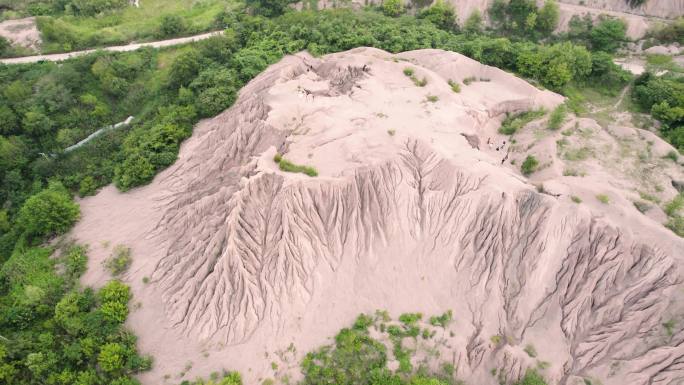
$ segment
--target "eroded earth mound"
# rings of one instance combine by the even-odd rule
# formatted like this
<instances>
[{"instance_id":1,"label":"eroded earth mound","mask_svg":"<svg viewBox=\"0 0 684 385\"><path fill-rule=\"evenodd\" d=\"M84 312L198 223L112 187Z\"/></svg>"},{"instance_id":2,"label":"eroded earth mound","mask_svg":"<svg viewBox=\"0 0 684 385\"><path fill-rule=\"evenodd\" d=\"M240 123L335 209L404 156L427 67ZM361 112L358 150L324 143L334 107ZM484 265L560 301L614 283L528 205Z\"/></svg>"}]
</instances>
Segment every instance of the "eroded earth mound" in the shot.
<instances>
[{"instance_id":1,"label":"eroded earth mound","mask_svg":"<svg viewBox=\"0 0 684 385\"><path fill-rule=\"evenodd\" d=\"M223 368L240 370L249 384L274 375L272 363L290 345L293 356L319 345L362 312L385 309L394 314L412 310L434 315L452 308L455 324L440 350L456 364L458 377L477 384L513 383L530 367L542 366L550 383L568 384L583 383L583 378L599 378L603 384L676 384L684 375L684 333L679 325L663 326L679 308L681 274L678 265L684 253L684 242L656 221L639 213L608 178L549 176L552 193L530 183L511 162L522 150L496 131L506 114L542 107L550 109L563 102L562 96L538 89L512 75L451 52L424 50L393 55L376 49L362 48L317 59L304 53L284 58L246 85L234 107L198 125L192 138L184 144L177 162L148 186L122 195L111 188L81 202L84 217L73 233L90 246L94 261L84 279L95 284L107 278L98 260L107 256L109 244L123 243L133 247L134 263L127 277L141 306L131 314L130 324L140 336L141 350L155 355L155 368L141 379L147 384L161 384L172 368L186 366L189 378ZM569 197L577 191L602 191L614 191L612 203L575 204ZM277 153L290 164L314 167L318 176L282 171L274 160ZM296 357L278 368L296 375ZM536 347L536 359L524 352L527 345Z\"/></svg>"}]
</instances>

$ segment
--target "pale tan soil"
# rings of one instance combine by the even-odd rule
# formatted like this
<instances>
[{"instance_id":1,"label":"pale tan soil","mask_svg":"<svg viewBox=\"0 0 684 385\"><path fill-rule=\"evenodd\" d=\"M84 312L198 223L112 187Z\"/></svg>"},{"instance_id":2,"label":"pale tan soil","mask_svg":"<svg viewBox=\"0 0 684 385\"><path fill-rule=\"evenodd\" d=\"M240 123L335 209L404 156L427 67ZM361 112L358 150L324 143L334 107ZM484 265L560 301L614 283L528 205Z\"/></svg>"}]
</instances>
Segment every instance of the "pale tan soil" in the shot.
<instances>
[{"instance_id":1,"label":"pale tan soil","mask_svg":"<svg viewBox=\"0 0 684 385\"><path fill-rule=\"evenodd\" d=\"M614 59L614 62L619 65L624 69L630 72L635 75L640 75L645 72L646 68L646 61L644 58L637 56L629 56L629 57Z\"/></svg>"},{"instance_id":2,"label":"pale tan soil","mask_svg":"<svg viewBox=\"0 0 684 385\"><path fill-rule=\"evenodd\" d=\"M9 40L12 45L24 47L34 51L38 51L41 44L41 37L36 25L35 17L29 17L29 18L10 20L0 22L0 36L4 37Z\"/></svg>"},{"instance_id":3,"label":"pale tan soil","mask_svg":"<svg viewBox=\"0 0 684 385\"><path fill-rule=\"evenodd\" d=\"M471 384L496 385L491 369L502 371L505 383L513 383L535 362L522 349L533 343L541 360L551 363L543 372L552 384L583 384L581 377L597 377L606 385L669 383L683 374L679 362L684 359L684 324L677 322L670 338L661 325L672 317L681 321L681 274L678 267L684 254L684 241L632 206L635 190L659 183L663 200L675 195L670 179L684 180L681 168L659 158L671 147L653 135L618 126L602 127L590 119L568 120L568 146L591 146L593 156L577 161L566 161L556 146L562 132L548 132L542 118L515 135L516 143L496 132L505 114L540 107L551 109L563 101L562 96L537 89L514 76L451 52L423 50L394 55L366 47L315 59L305 53L284 58L248 84L233 107L214 118L200 123L182 147L178 161L147 186L122 195L112 187L80 202L83 216L71 235L91 246L89 268L82 283L101 286L109 277L101 265L115 243L132 247L134 261L124 280L132 286L136 307L127 323L139 336L141 351L155 355L154 369L140 378L145 385L179 383L181 370L187 379L223 368L242 371L246 384L259 384L264 377L298 376L298 363L305 352L326 342L360 313L382 308L394 315L418 311L430 316L453 308L455 323L446 351L458 365L458 376ZM276 150L295 163L315 166L319 177L282 172L273 160ZM527 153L539 157L542 169L527 179L518 170ZM418 88L402 71L409 66L428 85ZM478 79L455 94L446 82ZM582 170L585 176L562 176L569 165ZM492 335L505 335L502 347L491 344ZM596 194L609 194L610 204L599 203ZM572 194L584 199L579 205L570 201ZM643 150L651 153L636 163ZM535 192L542 183L547 194Z\"/></svg>"}]
</instances>

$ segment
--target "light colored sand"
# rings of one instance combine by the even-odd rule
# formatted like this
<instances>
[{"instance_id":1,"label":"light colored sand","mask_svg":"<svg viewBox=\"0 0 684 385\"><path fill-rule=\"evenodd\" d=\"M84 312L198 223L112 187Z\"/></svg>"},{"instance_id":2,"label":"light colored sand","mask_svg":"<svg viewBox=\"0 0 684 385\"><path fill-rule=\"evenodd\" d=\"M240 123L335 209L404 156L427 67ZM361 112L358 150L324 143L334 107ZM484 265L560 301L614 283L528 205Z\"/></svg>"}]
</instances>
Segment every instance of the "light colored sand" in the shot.
<instances>
[{"instance_id":1,"label":"light colored sand","mask_svg":"<svg viewBox=\"0 0 684 385\"><path fill-rule=\"evenodd\" d=\"M101 264L115 243L131 245L135 261L125 277L141 307L133 311L128 323L140 337L140 349L155 356L154 370L141 376L144 385L178 383L178 373L191 362L186 379L224 368L241 371L248 385L273 376L272 361L296 379L301 354L324 343L359 313L385 308L395 315L411 310L433 315L453 308L456 328L450 352L459 363L458 376L469 383L496 384L490 369L503 369L510 384L533 362L522 349L533 343L541 359L552 365L543 372L554 383L576 384L581 376L600 375L604 385L647 384L649 379L667 380L678 376L684 338L665 341L662 323L677 307L668 302L681 280L677 265L684 254L684 241L636 210L629 199L635 180L623 181L632 169L591 160L586 178L562 176L564 161L557 156L555 145L561 133L539 135L529 126L501 151L494 149L508 138L495 133L504 114L542 106L549 109L564 101L561 96L537 89L514 76L451 52L424 50L394 55L367 47L315 59L306 54L286 57L245 86L235 106L213 119L201 122L181 150L179 160L147 186L122 195L110 187L81 202L83 216L72 236L91 245L91 259L83 283L99 285L108 279ZM616 143L615 136L637 137L626 130L604 130L593 121L578 122L593 134L572 134L572 145L595 138L597 145ZM277 150L294 163L316 166L319 177L281 172L272 159ZM545 167L529 181L518 173L520 160L527 153L536 153ZM681 175L681 169L653 166L648 177L664 182ZM446 82L473 76L480 79L455 94ZM402 71L409 67L429 84L418 88ZM651 136L654 157L669 147ZM491 346L491 335L506 335L504 348ZM592 197L605 193L612 197L607 206ZM604 376L618 358L621 364L614 375ZM535 184L543 183L550 195L536 193ZM569 196L580 195L586 202L576 206ZM292 342L297 352L282 354ZM502 165L501 160L511 148L510 158ZM678 323L675 336L683 334ZM673 195L670 186L662 194Z\"/></svg>"},{"instance_id":2,"label":"light colored sand","mask_svg":"<svg viewBox=\"0 0 684 385\"><path fill-rule=\"evenodd\" d=\"M29 17L29 18L9 20L0 22L0 36L4 37L9 40L11 44L31 49L32 50L37 51L41 44L40 34L36 26L36 22L35 17Z\"/></svg>"}]
</instances>

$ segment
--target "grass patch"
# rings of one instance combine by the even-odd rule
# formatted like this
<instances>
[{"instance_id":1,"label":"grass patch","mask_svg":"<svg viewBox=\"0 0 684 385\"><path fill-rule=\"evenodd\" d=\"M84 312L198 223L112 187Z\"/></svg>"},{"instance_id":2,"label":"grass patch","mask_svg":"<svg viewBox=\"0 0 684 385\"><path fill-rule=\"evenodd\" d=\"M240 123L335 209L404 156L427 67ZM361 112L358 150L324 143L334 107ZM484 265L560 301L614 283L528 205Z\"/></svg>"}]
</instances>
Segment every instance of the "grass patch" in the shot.
<instances>
[{"instance_id":1,"label":"grass patch","mask_svg":"<svg viewBox=\"0 0 684 385\"><path fill-rule=\"evenodd\" d=\"M563 158L566 160L573 161L577 161L586 160L593 153L591 149L587 146L583 146L578 148L573 149L569 149L563 153Z\"/></svg>"},{"instance_id":2,"label":"grass patch","mask_svg":"<svg viewBox=\"0 0 684 385\"><path fill-rule=\"evenodd\" d=\"M473 76L471 76L463 79L463 84L465 85L469 85L477 80L477 78Z\"/></svg>"},{"instance_id":3,"label":"grass patch","mask_svg":"<svg viewBox=\"0 0 684 385\"><path fill-rule=\"evenodd\" d=\"M584 171L582 171L572 168L565 168L563 172L563 176L578 176L582 177L586 175Z\"/></svg>"},{"instance_id":4,"label":"grass patch","mask_svg":"<svg viewBox=\"0 0 684 385\"><path fill-rule=\"evenodd\" d=\"M567 113L567 109L565 105L561 104L553 110L550 115L548 125L548 129L555 131L561 128L566 119Z\"/></svg>"},{"instance_id":5,"label":"grass patch","mask_svg":"<svg viewBox=\"0 0 684 385\"><path fill-rule=\"evenodd\" d=\"M415 85L421 87L425 87L428 83L427 78L423 77L422 79L419 79L415 77L411 77L411 78Z\"/></svg>"},{"instance_id":6,"label":"grass patch","mask_svg":"<svg viewBox=\"0 0 684 385\"><path fill-rule=\"evenodd\" d=\"M419 79L415 76L415 72L413 68L407 67L403 70L404 75L410 78L416 86L422 87L426 86L428 82L426 77L421 78L423 79Z\"/></svg>"},{"instance_id":7,"label":"grass patch","mask_svg":"<svg viewBox=\"0 0 684 385\"><path fill-rule=\"evenodd\" d=\"M665 226L676 234L681 237L684 237L684 217L680 216L676 216L669 219Z\"/></svg>"},{"instance_id":8,"label":"grass patch","mask_svg":"<svg viewBox=\"0 0 684 385\"><path fill-rule=\"evenodd\" d=\"M453 92L458 93L460 93L461 89L459 84L456 82L450 79L448 80L448 84Z\"/></svg>"},{"instance_id":9,"label":"grass patch","mask_svg":"<svg viewBox=\"0 0 684 385\"><path fill-rule=\"evenodd\" d=\"M446 311L446 312L439 316L434 316L430 317L429 322L432 326L439 326L443 328L445 328L451 323L453 315L451 310Z\"/></svg>"},{"instance_id":10,"label":"grass patch","mask_svg":"<svg viewBox=\"0 0 684 385\"><path fill-rule=\"evenodd\" d=\"M582 202L581 198L580 198L577 196L573 195L572 197L571 195L571 199L574 203L578 204Z\"/></svg>"},{"instance_id":11,"label":"grass patch","mask_svg":"<svg viewBox=\"0 0 684 385\"><path fill-rule=\"evenodd\" d=\"M434 95L429 95L426 97L426 101L433 103L437 102L439 100L438 96Z\"/></svg>"},{"instance_id":12,"label":"grass patch","mask_svg":"<svg viewBox=\"0 0 684 385\"><path fill-rule=\"evenodd\" d=\"M658 66L665 66L670 65L673 61L672 57L668 55L662 54L647 54L646 59L647 63L651 65Z\"/></svg>"},{"instance_id":13,"label":"grass patch","mask_svg":"<svg viewBox=\"0 0 684 385\"><path fill-rule=\"evenodd\" d=\"M670 150L664 157L664 159L668 159L676 163L678 162L678 160L679 156L677 152L673 150Z\"/></svg>"},{"instance_id":14,"label":"grass patch","mask_svg":"<svg viewBox=\"0 0 684 385\"><path fill-rule=\"evenodd\" d=\"M297 173L302 173L312 177L318 176L318 173L316 169L310 166L300 165L295 164L283 158L281 154L276 154L273 159L279 166L279 168L281 171Z\"/></svg>"},{"instance_id":15,"label":"grass patch","mask_svg":"<svg viewBox=\"0 0 684 385\"><path fill-rule=\"evenodd\" d=\"M660 203L660 199L657 197L653 195L647 193L641 192L639 192L640 198L644 200L652 202L657 204Z\"/></svg>"},{"instance_id":16,"label":"grass patch","mask_svg":"<svg viewBox=\"0 0 684 385\"><path fill-rule=\"evenodd\" d=\"M533 358L537 357L537 352L534 346L530 344L529 344L525 346L524 350L528 355L529 357Z\"/></svg>"},{"instance_id":17,"label":"grass patch","mask_svg":"<svg viewBox=\"0 0 684 385\"><path fill-rule=\"evenodd\" d=\"M674 217L678 215L680 210L684 207L684 194L680 194L674 198L664 206L664 212L670 217Z\"/></svg>"},{"instance_id":18,"label":"grass patch","mask_svg":"<svg viewBox=\"0 0 684 385\"><path fill-rule=\"evenodd\" d=\"M118 276L125 272L129 268L132 261L130 250L130 248L124 245L118 245L114 247L112 254L105 262L105 266L110 272L114 276Z\"/></svg>"},{"instance_id":19,"label":"grass patch","mask_svg":"<svg viewBox=\"0 0 684 385\"><path fill-rule=\"evenodd\" d=\"M528 111L517 114L512 115L508 114L507 115L498 131L502 134L508 135L512 135L522 128L530 122L544 115L546 113L542 108L537 110Z\"/></svg>"},{"instance_id":20,"label":"grass patch","mask_svg":"<svg viewBox=\"0 0 684 385\"><path fill-rule=\"evenodd\" d=\"M539 164L538 160L532 155L528 155L521 166L521 171L523 175L528 176L535 172L538 168Z\"/></svg>"},{"instance_id":21,"label":"grass patch","mask_svg":"<svg viewBox=\"0 0 684 385\"><path fill-rule=\"evenodd\" d=\"M609 204L610 202L610 198L605 194L598 194L597 196L596 194L596 199L602 203L605 204Z\"/></svg>"}]
</instances>

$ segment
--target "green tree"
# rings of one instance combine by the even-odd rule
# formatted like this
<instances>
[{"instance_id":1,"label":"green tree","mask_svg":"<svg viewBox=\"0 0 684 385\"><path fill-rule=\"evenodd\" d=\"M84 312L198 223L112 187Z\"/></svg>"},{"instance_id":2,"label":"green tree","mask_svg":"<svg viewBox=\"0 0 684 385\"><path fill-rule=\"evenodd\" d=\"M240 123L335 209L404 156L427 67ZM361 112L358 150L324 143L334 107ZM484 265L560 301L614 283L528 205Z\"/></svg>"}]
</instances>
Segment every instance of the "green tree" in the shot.
<instances>
[{"instance_id":1,"label":"green tree","mask_svg":"<svg viewBox=\"0 0 684 385\"><path fill-rule=\"evenodd\" d=\"M437 0L432 6L422 11L419 15L419 17L429 21L436 26L441 29L449 31L451 30L455 30L457 26L456 21L456 12L452 5L442 0Z\"/></svg>"},{"instance_id":2,"label":"green tree","mask_svg":"<svg viewBox=\"0 0 684 385\"><path fill-rule=\"evenodd\" d=\"M104 286L100 290L98 294L99 298L102 303L113 302L127 304L131 297L130 288L118 280L114 280L109 282Z\"/></svg>"},{"instance_id":3,"label":"green tree","mask_svg":"<svg viewBox=\"0 0 684 385\"><path fill-rule=\"evenodd\" d=\"M17 227L28 236L34 238L40 238L65 232L73 225L80 215L80 211L78 205L74 203L65 188L60 183L53 183L46 189L30 197L20 209L17 219Z\"/></svg>"},{"instance_id":4,"label":"green tree","mask_svg":"<svg viewBox=\"0 0 684 385\"><path fill-rule=\"evenodd\" d=\"M475 8L471 13L465 21L463 29L466 34L478 34L482 32L483 26L483 21L482 16L479 10Z\"/></svg>"},{"instance_id":5,"label":"green tree","mask_svg":"<svg viewBox=\"0 0 684 385\"><path fill-rule=\"evenodd\" d=\"M10 49L11 46L9 42L5 37L1 36L0 37L0 56L3 56L9 53Z\"/></svg>"},{"instance_id":6,"label":"green tree","mask_svg":"<svg viewBox=\"0 0 684 385\"><path fill-rule=\"evenodd\" d=\"M123 368L125 363L126 351L124 347L117 343L108 343L103 345L98 356L97 360L100 367L103 371L110 373L120 372Z\"/></svg>"},{"instance_id":7,"label":"green tree","mask_svg":"<svg viewBox=\"0 0 684 385\"><path fill-rule=\"evenodd\" d=\"M487 12L495 27L502 28L506 22L507 4L505 0L494 0Z\"/></svg>"},{"instance_id":8,"label":"green tree","mask_svg":"<svg viewBox=\"0 0 684 385\"><path fill-rule=\"evenodd\" d=\"M599 51L614 52L626 41L626 25L624 21L619 19L607 17L601 17L599 22L591 31L589 37L592 49Z\"/></svg>"},{"instance_id":9,"label":"green tree","mask_svg":"<svg viewBox=\"0 0 684 385\"><path fill-rule=\"evenodd\" d=\"M149 182L155 174L155 166L146 158L139 154L133 154L125 159L123 163L115 169L114 181L117 187L123 191L126 191L133 187Z\"/></svg>"},{"instance_id":10,"label":"green tree","mask_svg":"<svg viewBox=\"0 0 684 385\"><path fill-rule=\"evenodd\" d=\"M236 90L231 87L212 87L200 92L197 98L197 109L201 116L206 117L216 116L215 115L231 106L234 102L236 98Z\"/></svg>"},{"instance_id":11,"label":"green tree","mask_svg":"<svg viewBox=\"0 0 684 385\"><path fill-rule=\"evenodd\" d=\"M4 105L0 105L0 134L6 135L8 134L15 133L18 129L18 120L16 114L8 106Z\"/></svg>"},{"instance_id":12,"label":"green tree","mask_svg":"<svg viewBox=\"0 0 684 385\"><path fill-rule=\"evenodd\" d=\"M46 133L50 132L54 126L54 122L47 116L45 112L40 109L41 108L34 107L25 114L22 121L22 125L25 131L30 135L35 136L39 136Z\"/></svg>"},{"instance_id":13,"label":"green tree","mask_svg":"<svg viewBox=\"0 0 684 385\"><path fill-rule=\"evenodd\" d=\"M529 24L532 24L533 19L536 26L536 16L537 8L535 0L510 0L506 8L506 13L510 20L511 25L510 26L511 29L524 28L530 30L534 27L529 28ZM535 16L530 16L531 14L535 14Z\"/></svg>"},{"instance_id":14,"label":"green tree","mask_svg":"<svg viewBox=\"0 0 684 385\"><path fill-rule=\"evenodd\" d=\"M184 32L186 27L183 18L177 15L164 15L162 18L159 29L159 36L164 37L178 35Z\"/></svg>"},{"instance_id":15,"label":"green tree","mask_svg":"<svg viewBox=\"0 0 684 385\"><path fill-rule=\"evenodd\" d=\"M404 13L404 6L402 0L384 0L382 4L383 13L387 16L396 17Z\"/></svg>"},{"instance_id":16,"label":"green tree","mask_svg":"<svg viewBox=\"0 0 684 385\"><path fill-rule=\"evenodd\" d=\"M558 24L559 18L559 6L555 0L546 0L544 4L538 13L537 24L537 28L541 33L548 34L552 33L556 28Z\"/></svg>"},{"instance_id":17,"label":"green tree","mask_svg":"<svg viewBox=\"0 0 684 385\"><path fill-rule=\"evenodd\" d=\"M193 49L178 56L174 61L171 66L168 77L168 83L172 88L176 89L182 86L187 86L197 75L201 67L201 60L202 58L199 51Z\"/></svg>"},{"instance_id":18,"label":"green tree","mask_svg":"<svg viewBox=\"0 0 684 385\"><path fill-rule=\"evenodd\" d=\"M282 15L295 0L246 0L246 5L250 8L256 13L264 16L271 17Z\"/></svg>"},{"instance_id":19,"label":"green tree","mask_svg":"<svg viewBox=\"0 0 684 385\"><path fill-rule=\"evenodd\" d=\"M81 181L79 185L79 196L83 197L93 195L97 192L97 185L94 178L89 175L84 177Z\"/></svg>"},{"instance_id":20,"label":"green tree","mask_svg":"<svg viewBox=\"0 0 684 385\"><path fill-rule=\"evenodd\" d=\"M0 175L2 175L2 171L20 168L27 163L26 153L26 149L23 143L19 139L18 137L12 137L6 138L0 135Z\"/></svg>"},{"instance_id":21,"label":"green tree","mask_svg":"<svg viewBox=\"0 0 684 385\"><path fill-rule=\"evenodd\" d=\"M527 31L531 31L535 29L537 25L537 14L534 12L530 12L527 16L525 20L525 28Z\"/></svg>"}]
</instances>

